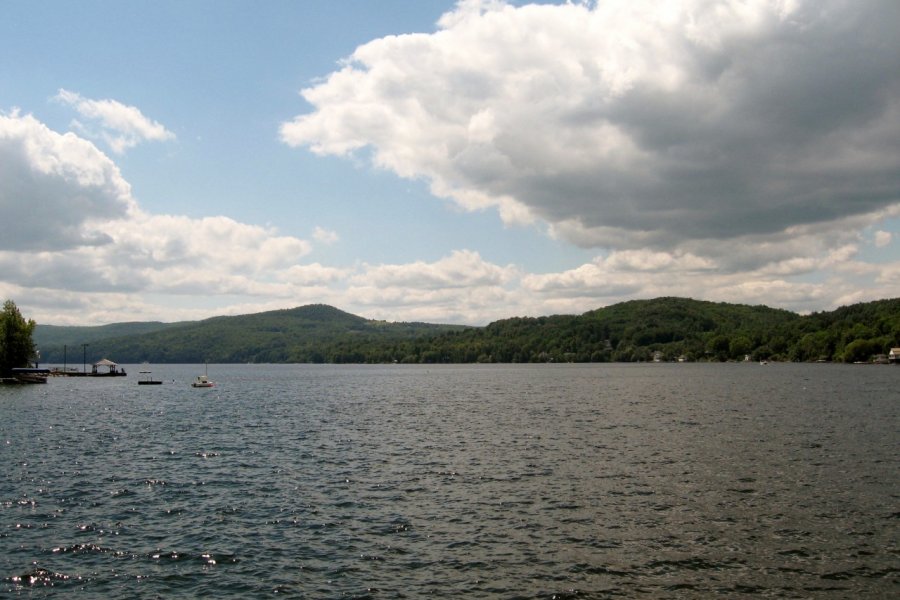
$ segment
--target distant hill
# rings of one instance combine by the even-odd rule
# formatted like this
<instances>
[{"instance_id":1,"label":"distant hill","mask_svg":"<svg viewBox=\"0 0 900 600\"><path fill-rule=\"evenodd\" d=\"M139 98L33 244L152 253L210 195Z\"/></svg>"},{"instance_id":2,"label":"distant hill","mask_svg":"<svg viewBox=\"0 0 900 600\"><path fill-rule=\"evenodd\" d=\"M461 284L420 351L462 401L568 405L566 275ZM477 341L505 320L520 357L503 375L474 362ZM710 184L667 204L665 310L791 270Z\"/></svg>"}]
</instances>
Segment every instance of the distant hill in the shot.
<instances>
[{"instance_id":1,"label":"distant hill","mask_svg":"<svg viewBox=\"0 0 900 600\"><path fill-rule=\"evenodd\" d=\"M173 323L126 323L95 327L81 327L37 326L34 336L44 363L63 363L63 345L68 345L69 363L77 363L81 357L81 344L88 343L88 362L107 356L120 363L198 363L207 361L216 363L275 362L393 362L392 344L464 329L460 326L417 323L390 323L365 319L326 305L309 305L301 307L239 316L216 317L200 321Z\"/></svg>"},{"instance_id":2,"label":"distant hill","mask_svg":"<svg viewBox=\"0 0 900 600\"><path fill-rule=\"evenodd\" d=\"M576 316L558 316L533 319L510 319L490 324L478 341L482 344L480 357L503 361L614 361L685 360L690 361L765 360L865 362L900 345L900 299L884 300L843 307L834 311L803 316L784 310L760 306L708 302L682 298L658 298L624 302ZM471 331L462 337L475 335Z\"/></svg>"},{"instance_id":3,"label":"distant hill","mask_svg":"<svg viewBox=\"0 0 900 600\"><path fill-rule=\"evenodd\" d=\"M678 298L627 301L581 314L505 319L480 327L373 321L322 304L291 309L181 323L126 323L96 327L68 327L38 326L34 336L44 363L62 363L63 344L68 346L69 363L77 363L86 342L89 362L105 356L122 363L278 362L299 363L363 363L578 362L681 360L693 361L768 360L865 362L900 345L900 299L881 300L803 316L781 309Z\"/></svg>"},{"instance_id":4,"label":"distant hill","mask_svg":"<svg viewBox=\"0 0 900 600\"><path fill-rule=\"evenodd\" d=\"M660 360L722 360L743 359L748 355L770 358L786 356L787 342L777 344L778 350L769 349L768 344L803 321L803 317L788 311L766 307L717 303L681 298L659 298L624 302L578 315L560 315L532 318L514 318L497 321L482 329L443 335L434 345L437 353L453 362L622 362Z\"/></svg>"},{"instance_id":5,"label":"distant hill","mask_svg":"<svg viewBox=\"0 0 900 600\"><path fill-rule=\"evenodd\" d=\"M42 355L49 350L54 356L57 351L62 353L63 345L67 346L67 354L72 357L82 358L82 344L89 344L96 341L112 338L137 336L186 324L187 323L137 322L126 322L97 326L66 326L44 325L38 324L33 338L38 348L42 350Z\"/></svg>"}]
</instances>

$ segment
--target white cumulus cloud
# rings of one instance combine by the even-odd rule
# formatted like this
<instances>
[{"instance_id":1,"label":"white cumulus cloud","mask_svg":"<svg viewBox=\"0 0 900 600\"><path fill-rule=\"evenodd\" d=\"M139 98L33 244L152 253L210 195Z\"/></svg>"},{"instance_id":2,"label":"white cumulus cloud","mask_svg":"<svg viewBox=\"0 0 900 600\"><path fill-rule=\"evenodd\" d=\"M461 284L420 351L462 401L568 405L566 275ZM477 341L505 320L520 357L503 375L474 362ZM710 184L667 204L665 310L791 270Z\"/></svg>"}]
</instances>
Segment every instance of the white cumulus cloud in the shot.
<instances>
[{"instance_id":1,"label":"white cumulus cloud","mask_svg":"<svg viewBox=\"0 0 900 600\"><path fill-rule=\"evenodd\" d=\"M99 135L115 153L120 154L144 141L165 141L175 139L175 134L168 130L161 124L146 117L137 107L126 105L112 99L96 100L84 98L76 92L60 89L56 97L57 100L73 107L83 119L87 119L101 129ZM91 128L75 120L76 128L89 132Z\"/></svg>"},{"instance_id":2,"label":"white cumulus cloud","mask_svg":"<svg viewBox=\"0 0 900 600\"><path fill-rule=\"evenodd\" d=\"M475 286L502 285L516 273L513 267L502 267L485 262L477 252L469 251L454 251L447 257L432 263L420 261L405 265L382 265L368 268L365 277L371 284L384 288L397 287L425 289L468 288Z\"/></svg>"},{"instance_id":3,"label":"white cumulus cloud","mask_svg":"<svg viewBox=\"0 0 900 600\"><path fill-rule=\"evenodd\" d=\"M332 244L337 242L340 238L338 234L334 231L317 226L314 230L313 237L316 241L325 244Z\"/></svg>"},{"instance_id":4,"label":"white cumulus cloud","mask_svg":"<svg viewBox=\"0 0 900 600\"><path fill-rule=\"evenodd\" d=\"M292 297L297 287L278 279L278 274L301 263L313 246L309 241L279 234L276 229L238 222L222 215L196 219L184 216L151 214L141 209L115 163L89 141L73 133L59 134L31 116L13 112L0 115L0 271L7 295L42 307L50 297L62 308L75 304L82 310L68 318L109 322L115 312L128 305L135 313L117 314L118 319L167 318L174 298L249 297ZM155 305L145 298L157 297ZM182 308L181 316L192 313Z\"/></svg>"},{"instance_id":5,"label":"white cumulus cloud","mask_svg":"<svg viewBox=\"0 0 900 600\"><path fill-rule=\"evenodd\" d=\"M12 112L7 114L0 113L0 207L3 217L0 221L0 250L59 250L107 244L112 240L104 223L125 218L136 207L129 184L123 179L117 166L91 143L73 134L58 134L32 116Z\"/></svg>"},{"instance_id":6,"label":"white cumulus cloud","mask_svg":"<svg viewBox=\"0 0 900 600\"><path fill-rule=\"evenodd\" d=\"M880 230L875 232L874 241L875 245L879 248L883 248L891 244L893 237L893 233L886 231Z\"/></svg>"},{"instance_id":7,"label":"white cumulus cloud","mask_svg":"<svg viewBox=\"0 0 900 600\"><path fill-rule=\"evenodd\" d=\"M495 206L509 223L543 219L556 235L588 248L684 250L700 255L718 240L751 239L788 244L791 227L806 227L827 246L831 224L850 218L869 226L900 199L900 5L893 0L748 0L742 3L725 0L622 0L513 6L501 1L467 0L442 17L435 32L384 37L360 46L337 71L301 92L313 110L282 124L281 135L285 143L332 156L368 151L374 164L406 178L426 178L435 194L453 199L468 210Z\"/></svg>"}]
</instances>

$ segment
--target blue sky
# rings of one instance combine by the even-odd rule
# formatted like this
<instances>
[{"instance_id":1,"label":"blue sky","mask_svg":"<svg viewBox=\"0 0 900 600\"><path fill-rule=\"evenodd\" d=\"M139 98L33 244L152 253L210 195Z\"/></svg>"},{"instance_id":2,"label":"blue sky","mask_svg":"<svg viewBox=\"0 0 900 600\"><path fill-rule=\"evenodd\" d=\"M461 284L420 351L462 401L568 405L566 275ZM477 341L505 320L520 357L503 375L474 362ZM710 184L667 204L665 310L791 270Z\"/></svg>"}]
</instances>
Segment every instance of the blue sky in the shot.
<instances>
[{"instance_id":1,"label":"blue sky","mask_svg":"<svg viewBox=\"0 0 900 600\"><path fill-rule=\"evenodd\" d=\"M369 318L479 324L510 316L581 312L623 300L670 295L782 307L801 312L900 295L900 45L894 40L900 9L895 2L766 1L657 3L649 0L531 4L496 1L111 2L9 2L0 11L0 294L40 323L91 324L130 320L185 320L323 302Z\"/></svg>"}]
</instances>

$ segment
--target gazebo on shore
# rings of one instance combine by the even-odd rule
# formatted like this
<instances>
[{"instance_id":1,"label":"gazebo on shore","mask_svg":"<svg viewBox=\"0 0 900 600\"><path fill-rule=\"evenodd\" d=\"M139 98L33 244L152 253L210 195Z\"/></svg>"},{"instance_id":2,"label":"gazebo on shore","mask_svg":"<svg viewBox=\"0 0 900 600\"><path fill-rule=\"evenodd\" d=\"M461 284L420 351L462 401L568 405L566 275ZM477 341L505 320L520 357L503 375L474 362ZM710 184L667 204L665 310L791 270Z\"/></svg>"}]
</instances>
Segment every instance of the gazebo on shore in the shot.
<instances>
[{"instance_id":1,"label":"gazebo on shore","mask_svg":"<svg viewBox=\"0 0 900 600\"><path fill-rule=\"evenodd\" d=\"M126 376L127 374L124 369L119 369L118 364L108 359L105 358L93 364L92 367L91 376L99 377L114 376ZM100 368L107 368L106 372L101 371Z\"/></svg>"}]
</instances>

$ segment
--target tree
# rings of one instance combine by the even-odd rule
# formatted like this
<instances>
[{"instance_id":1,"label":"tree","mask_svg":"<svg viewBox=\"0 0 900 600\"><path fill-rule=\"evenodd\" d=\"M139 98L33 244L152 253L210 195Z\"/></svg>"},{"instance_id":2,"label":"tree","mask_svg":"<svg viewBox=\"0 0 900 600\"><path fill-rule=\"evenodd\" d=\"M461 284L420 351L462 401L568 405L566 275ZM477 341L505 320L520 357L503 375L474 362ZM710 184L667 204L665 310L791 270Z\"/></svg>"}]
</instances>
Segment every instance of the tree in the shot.
<instances>
[{"instance_id":1,"label":"tree","mask_svg":"<svg viewBox=\"0 0 900 600\"><path fill-rule=\"evenodd\" d=\"M7 374L14 368L27 367L36 356L36 351L32 336L36 325L35 321L30 319L26 321L13 301L7 299L0 314L0 374Z\"/></svg>"},{"instance_id":2,"label":"tree","mask_svg":"<svg viewBox=\"0 0 900 600\"><path fill-rule=\"evenodd\" d=\"M843 362L869 362L873 356L882 352L883 345L879 340L857 339L847 345L844 350L843 357Z\"/></svg>"},{"instance_id":3,"label":"tree","mask_svg":"<svg viewBox=\"0 0 900 600\"><path fill-rule=\"evenodd\" d=\"M730 347L730 339L725 335L717 335L710 339L707 345L707 351L714 356L720 361L726 361Z\"/></svg>"},{"instance_id":4,"label":"tree","mask_svg":"<svg viewBox=\"0 0 900 600\"><path fill-rule=\"evenodd\" d=\"M746 335L739 335L731 339L729 343L729 353L731 358L740 360L744 358L745 356L750 354L753 347L751 340Z\"/></svg>"},{"instance_id":5,"label":"tree","mask_svg":"<svg viewBox=\"0 0 900 600\"><path fill-rule=\"evenodd\" d=\"M827 330L820 330L813 333L808 333L801 338L795 345L792 354L793 360L804 361L831 360L834 352L834 340L832 334Z\"/></svg>"}]
</instances>

